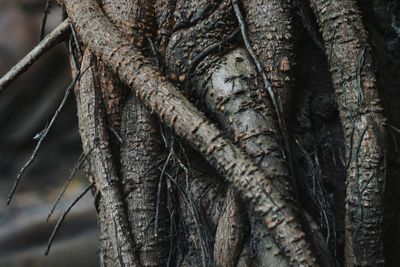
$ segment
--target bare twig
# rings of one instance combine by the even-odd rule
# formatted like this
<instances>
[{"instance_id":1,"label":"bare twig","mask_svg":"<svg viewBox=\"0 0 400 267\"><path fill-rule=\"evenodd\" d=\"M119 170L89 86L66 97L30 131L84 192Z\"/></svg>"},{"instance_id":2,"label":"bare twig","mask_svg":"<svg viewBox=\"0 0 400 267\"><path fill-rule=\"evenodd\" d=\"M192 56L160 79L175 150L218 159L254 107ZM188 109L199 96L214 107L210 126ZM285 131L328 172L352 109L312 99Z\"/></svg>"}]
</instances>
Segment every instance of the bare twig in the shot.
<instances>
[{"instance_id":1,"label":"bare twig","mask_svg":"<svg viewBox=\"0 0 400 267\"><path fill-rule=\"evenodd\" d=\"M11 201L17 187L23 175L27 169L34 161L42 144L46 137L50 129L54 123L56 119L60 113L65 104L68 97L71 91L74 87L76 83L79 79L81 75L82 74L77 74L73 80L69 85L67 88L63 98L59 106L53 116L50 122L40 133L35 136L38 140L37 144L31 156L19 172L7 200L7 205L9 205Z\"/></svg>"},{"instance_id":2,"label":"bare twig","mask_svg":"<svg viewBox=\"0 0 400 267\"><path fill-rule=\"evenodd\" d=\"M88 155L86 155L83 153L82 152L79 158L71 172L67 180L67 181L60 192L49 213L47 217L46 221L49 221L54 211L60 200L64 194L69 185L74 178L76 173L81 167L82 165L85 161Z\"/></svg>"},{"instance_id":3,"label":"bare twig","mask_svg":"<svg viewBox=\"0 0 400 267\"><path fill-rule=\"evenodd\" d=\"M46 3L43 13L41 24L39 37L39 41L42 41L44 37L45 33L45 28L47 21L48 14L50 13L50 9L52 5L52 0L47 0Z\"/></svg>"},{"instance_id":4,"label":"bare twig","mask_svg":"<svg viewBox=\"0 0 400 267\"><path fill-rule=\"evenodd\" d=\"M93 182L71 203L71 204L64 212L60 217L55 227L54 228L52 233L48 241L48 244L46 249L44 253L44 255L48 255L52 244L56 235L62 224L65 218L74 205L91 189L94 184Z\"/></svg>"},{"instance_id":5,"label":"bare twig","mask_svg":"<svg viewBox=\"0 0 400 267\"><path fill-rule=\"evenodd\" d=\"M82 57L83 55L82 49L80 45L79 41L77 37L75 28L73 24L71 22L70 27L72 35L79 57Z\"/></svg>"},{"instance_id":6,"label":"bare twig","mask_svg":"<svg viewBox=\"0 0 400 267\"><path fill-rule=\"evenodd\" d=\"M16 79L23 73L37 60L45 53L51 48L57 44L64 39L66 34L70 28L69 24L70 24L69 20L65 20L49 34L27 55L16 65L0 79L0 93L12 82Z\"/></svg>"}]
</instances>

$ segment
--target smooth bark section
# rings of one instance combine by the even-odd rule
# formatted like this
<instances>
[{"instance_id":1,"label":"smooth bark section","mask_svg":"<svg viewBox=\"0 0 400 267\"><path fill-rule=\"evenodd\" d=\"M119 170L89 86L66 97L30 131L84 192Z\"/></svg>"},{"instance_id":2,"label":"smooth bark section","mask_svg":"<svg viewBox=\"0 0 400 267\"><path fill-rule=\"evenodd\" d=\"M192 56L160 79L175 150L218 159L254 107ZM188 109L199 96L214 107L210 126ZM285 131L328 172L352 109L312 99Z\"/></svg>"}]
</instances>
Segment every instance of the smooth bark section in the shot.
<instances>
[{"instance_id":1,"label":"smooth bark section","mask_svg":"<svg viewBox=\"0 0 400 267\"><path fill-rule=\"evenodd\" d=\"M111 261L113 266L140 266L138 259L135 252L135 246L132 237L122 197L119 186L119 181L111 154L104 118L104 111L100 102L100 94L98 86L95 81L96 78L92 60L93 58L89 50L86 50L82 60L82 70L88 70L83 74L79 83L76 87L76 94L78 110L79 127L84 153L89 154L90 170L103 203L105 220L111 223L107 224L108 237L112 250L112 257Z\"/></svg>"},{"instance_id":2,"label":"smooth bark section","mask_svg":"<svg viewBox=\"0 0 400 267\"><path fill-rule=\"evenodd\" d=\"M339 108L341 120L344 130L346 146L347 186L346 194L345 245L346 266L380 266L384 265L382 236L383 218L383 201L386 163L384 147L385 131L385 120L373 70L371 49L367 41L367 33L363 25L360 12L354 0L310 0L311 6L317 18L323 38Z\"/></svg>"},{"instance_id":3,"label":"smooth bark section","mask_svg":"<svg viewBox=\"0 0 400 267\"><path fill-rule=\"evenodd\" d=\"M45 53L51 48L58 44L65 37L66 33L68 33L70 29L70 24L69 19L65 20L59 25L49 34L30 52L21 60L8 72L0 79L0 93L12 82L16 79L30 67L36 61Z\"/></svg>"},{"instance_id":4,"label":"smooth bark section","mask_svg":"<svg viewBox=\"0 0 400 267\"><path fill-rule=\"evenodd\" d=\"M67 12L74 22L83 41L90 50L111 66L121 79L125 83L131 88L139 99L150 109L159 116L162 121L174 129L177 134L183 137L207 159L225 179L239 189L244 199L248 201L281 246L286 255L290 258L291 264L315 266L316 262L310 247L305 239L305 235L295 217L295 212L291 206L276 190L269 179L264 175L240 149L224 138L222 132L209 122L175 87L159 74L156 70L140 52L124 39L121 33L101 14L101 10L94 1L89 1L68 0L66 4Z\"/></svg>"},{"instance_id":5,"label":"smooth bark section","mask_svg":"<svg viewBox=\"0 0 400 267\"><path fill-rule=\"evenodd\" d=\"M215 236L214 253L214 263L216 267L224 267L237 266L244 242L248 233L246 227L247 221L245 216L246 212L245 208L242 203L239 196L231 186L227 192L224 209L219 220Z\"/></svg>"}]
</instances>

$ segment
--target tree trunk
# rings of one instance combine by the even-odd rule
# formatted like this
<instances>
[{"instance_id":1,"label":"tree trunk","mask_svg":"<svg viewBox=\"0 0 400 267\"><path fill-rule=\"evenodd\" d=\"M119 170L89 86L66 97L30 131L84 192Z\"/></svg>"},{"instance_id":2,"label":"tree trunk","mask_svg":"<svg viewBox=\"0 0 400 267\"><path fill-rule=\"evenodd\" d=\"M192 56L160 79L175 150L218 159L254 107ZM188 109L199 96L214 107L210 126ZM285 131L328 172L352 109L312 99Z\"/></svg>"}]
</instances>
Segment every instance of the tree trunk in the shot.
<instances>
[{"instance_id":1,"label":"tree trunk","mask_svg":"<svg viewBox=\"0 0 400 267\"><path fill-rule=\"evenodd\" d=\"M361 10L355 0L313 0L305 1L275 0L150 0L100 0L59 0L76 30L79 41L70 58L79 65L79 80L75 86L80 135L84 152L88 159L86 174L94 185L100 237L100 262L104 266L384 266L386 256L384 240L384 203L389 139L383 105L391 102L381 98L380 86L392 81L376 70L375 57L393 57L391 49L373 49L381 37L376 25L364 22L366 14L384 19L377 6L390 5L378 0L369 5L360 0ZM393 27L385 30L400 39L399 26L393 21ZM388 68L379 58L377 65ZM397 117L389 114L389 121L395 121Z\"/></svg>"}]
</instances>

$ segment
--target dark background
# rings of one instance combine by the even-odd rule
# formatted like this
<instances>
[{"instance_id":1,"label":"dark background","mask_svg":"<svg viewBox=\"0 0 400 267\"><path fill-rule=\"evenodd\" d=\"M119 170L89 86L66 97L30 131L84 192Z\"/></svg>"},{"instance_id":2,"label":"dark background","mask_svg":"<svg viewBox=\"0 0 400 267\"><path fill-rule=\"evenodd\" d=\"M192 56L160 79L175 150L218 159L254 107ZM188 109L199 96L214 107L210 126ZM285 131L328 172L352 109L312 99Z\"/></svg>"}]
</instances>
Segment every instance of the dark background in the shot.
<instances>
[{"instance_id":1,"label":"dark background","mask_svg":"<svg viewBox=\"0 0 400 267\"><path fill-rule=\"evenodd\" d=\"M50 120L58 106L71 79L67 55L67 44L61 43L46 54L30 69L0 95L0 266L97 266L97 239L96 220L92 194L88 193L72 210L56 238L49 256L43 256L47 241L59 216L84 189L88 183L81 171L77 174L49 223L45 221L52 204L61 190L81 152L77 123L74 95L71 94L62 112L43 143L38 156L24 176L10 205L6 207L6 200L17 173L30 156L36 144L33 137L45 127ZM32 0L16 1L0 1L0 76L3 75L38 43L41 20L45 1ZM54 5L48 18L46 32L50 31L62 21L62 11Z\"/></svg>"}]
</instances>

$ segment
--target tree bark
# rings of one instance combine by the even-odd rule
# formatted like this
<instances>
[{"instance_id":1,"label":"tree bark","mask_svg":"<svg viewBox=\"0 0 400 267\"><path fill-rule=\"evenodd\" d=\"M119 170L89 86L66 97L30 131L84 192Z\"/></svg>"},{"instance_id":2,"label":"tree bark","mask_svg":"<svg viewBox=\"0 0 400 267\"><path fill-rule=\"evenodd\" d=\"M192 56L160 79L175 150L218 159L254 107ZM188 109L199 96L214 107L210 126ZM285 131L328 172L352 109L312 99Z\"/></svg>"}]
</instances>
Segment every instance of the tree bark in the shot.
<instances>
[{"instance_id":1,"label":"tree bark","mask_svg":"<svg viewBox=\"0 0 400 267\"><path fill-rule=\"evenodd\" d=\"M163 78L156 71L141 54L138 50L125 42L123 37L113 25L102 16L98 7L89 1L81 3L80 1L67 1L66 5L68 13L74 22L83 41L92 51L110 65L123 81L132 89L136 90L137 96L151 109L160 116L161 120L171 126L177 134L189 140L192 146L199 150L212 165L229 181L240 190L243 198L248 201L277 240L285 249L285 253L293 263L315 265L315 260L308 244L305 240L305 236L295 218L295 212L289 203L278 194L269 179L265 177L241 151L223 137L222 133L203 116L169 83Z\"/></svg>"},{"instance_id":2,"label":"tree bark","mask_svg":"<svg viewBox=\"0 0 400 267\"><path fill-rule=\"evenodd\" d=\"M19 173L11 190L10 201L26 169L36 157L43 141L62 109L71 90L75 87L79 129L84 152L80 156L91 185L64 212L50 238L46 255L61 223L73 206L90 188L94 194L99 223L100 259L101 266L341 266L372 266L394 265L398 231L395 226L400 216L396 208L398 183L395 178L400 171L397 136L400 131L396 100L399 96L396 76L400 63L397 51L400 46L399 4L394 0L311 0L307 2L284 0L149 0L56 0L64 9L64 21L0 80L0 92L58 42L68 39L69 56L74 78L48 126L34 137L38 142L30 158ZM2 120L7 121L15 107L6 105ZM51 1L47 1L42 22L41 39ZM388 118L386 123L381 101L382 96ZM17 90L6 96L16 97ZM389 190L385 191L386 175Z\"/></svg>"},{"instance_id":3,"label":"tree bark","mask_svg":"<svg viewBox=\"0 0 400 267\"><path fill-rule=\"evenodd\" d=\"M371 49L367 40L367 34L362 22L360 12L353 0L336 1L310 0L311 5L319 24L323 39L337 99L346 142L346 160L347 176L346 211L345 228L346 244L345 253L347 266L366 266L373 265L380 266L384 265L382 236L383 218L383 194L384 190L386 161L385 154L385 121L381 101L377 90L376 79L373 69Z\"/></svg>"}]
</instances>

